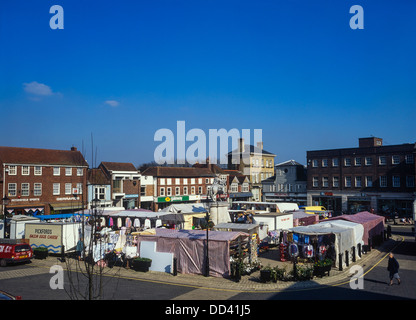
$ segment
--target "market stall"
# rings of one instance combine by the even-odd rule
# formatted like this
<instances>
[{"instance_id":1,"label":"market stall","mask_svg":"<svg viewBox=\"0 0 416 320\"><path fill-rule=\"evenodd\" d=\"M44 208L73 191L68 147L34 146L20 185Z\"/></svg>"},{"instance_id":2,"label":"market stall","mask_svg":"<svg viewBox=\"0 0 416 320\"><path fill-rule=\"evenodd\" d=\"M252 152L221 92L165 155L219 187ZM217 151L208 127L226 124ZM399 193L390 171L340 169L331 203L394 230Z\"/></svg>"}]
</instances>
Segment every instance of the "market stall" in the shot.
<instances>
[{"instance_id":1,"label":"market stall","mask_svg":"<svg viewBox=\"0 0 416 320\"><path fill-rule=\"evenodd\" d=\"M366 211L364 211L351 215L343 215L328 219L327 221L340 220L344 220L353 222L358 223L362 225L364 229L363 240L365 245L369 245L369 239L374 239L374 237L379 237L383 235L385 227L385 219L383 216L379 216Z\"/></svg>"},{"instance_id":2,"label":"market stall","mask_svg":"<svg viewBox=\"0 0 416 320\"><path fill-rule=\"evenodd\" d=\"M249 235L249 245L246 251L248 256L248 262L252 261L257 259L258 255L258 246L260 242L259 235L260 228L264 227L256 224L248 223L250 224L242 223L222 223L214 226L213 229L215 231L242 232Z\"/></svg>"},{"instance_id":3,"label":"market stall","mask_svg":"<svg viewBox=\"0 0 416 320\"><path fill-rule=\"evenodd\" d=\"M341 226L340 224L331 222L328 221L312 225L295 227L290 230L293 234L293 242L297 243L300 247L299 252L305 252L307 249L307 258L323 259L329 257L333 260L338 267L340 257L342 260L341 266L346 266L346 252L350 253L351 249L356 243L356 235L355 228L351 226Z\"/></svg>"},{"instance_id":4,"label":"market stall","mask_svg":"<svg viewBox=\"0 0 416 320\"><path fill-rule=\"evenodd\" d=\"M202 222L203 224L206 216L207 210L203 204L193 203L195 204L173 204L161 210L160 212L174 214L181 215L183 222L181 229L191 230L192 228L201 224L200 220L204 220Z\"/></svg>"},{"instance_id":5,"label":"market stall","mask_svg":"<svg viewBox=\"0 0 416 320\"><path fill-rule=\"evenodd\" d=\"M164 252L173 253L177 261L177 271L180 273L205 274L205 263L207 239L206 238L206 231L200 230L184 230L156 229L155 234L149 235L142 234L137 237L138 250L140 251L140 244L144 241L151 241L156 242L156 247L158 252ZM238 232L208 231L209 262L210 270L209 274L212 276L228 276L230 273L230 245L237 240L241 243L247 243L249 235L245 233Z\"/></svg>"},{"instance_id":6,"label":"market stall","mask_svg":"<svg viewBox=\"0 0 416 320\"><path fill-rule=\"evenodd\" d=\"M115 229L119 229L122 227L126 227L135 230L141 230L145 229L162 227L171 228L183 228L184 218L182 214L175 214L168 212L153 212L149 210L141 209L133 209L129 210L125 210L116 212L106 213L99 216L106 219L102 225Z\"/></svg>"}]
</instances>

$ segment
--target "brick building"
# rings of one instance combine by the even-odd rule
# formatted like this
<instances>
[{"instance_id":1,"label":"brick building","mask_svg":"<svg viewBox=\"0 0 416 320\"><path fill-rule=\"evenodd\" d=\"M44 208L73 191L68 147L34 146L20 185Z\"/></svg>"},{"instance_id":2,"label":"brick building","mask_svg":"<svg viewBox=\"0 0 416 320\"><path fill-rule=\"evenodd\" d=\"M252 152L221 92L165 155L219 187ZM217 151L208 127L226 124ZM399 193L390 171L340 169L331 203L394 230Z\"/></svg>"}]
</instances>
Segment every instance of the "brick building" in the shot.
<instances>
[{"instance_id":1,"label":"brick building","mask_svg":"<svg viewBox=\"0 0 416 320\"><path fill-rule=\"evenodd\" d=\"M150 167L142 172L142 177L150 176L153 177L153 185L154 211L165 208L166 207L173 203L198 203L206 199L208 191L216 175L207 168L187 167Z\"/></svg>"},{"instance_id":2,"label":"brick building","mask_svg":"<svg viewBox=\"0 0 416 320\"><path fill-rule=\"evenodd\" d=\"M307 195L308 205L324 205L328 209L340 212L356 212L365 210L374 211L381 214L390 214L396 212L401 216L410 216L414 214L416 203L415 173L416 169L415 161L416 155L415 143L384 146L381 138L359 138L359 147L327 150L307 151Z\"/></svg>"},{"instance_id":3,"label":"brick building","mask_svg":"<svg viewBox=\"0 0 416 320\"><path fill-rule=\"evenodd\" d=\"M111 183L111 198L114 207L123 207L126 209L132 209L139 206L140 182L140 173L132 163L110 162L101 162L99 167L108 177Z\"/></svg>"},{"instance_id":4,"label":"brick building","mask_svg":"<svg viewBox=\"0 0 416 320\"><path fill-rule=\"evenodd\" d=\"M5 208L8 214L30 214L44 213L42 214L73 212L80 209L85 208L86 198L86 181L88 164L81 153L74 147L69 150L58 150L27 148L9 147L0 147L0 154L1 176L0 187L2 191L3 199L6 195L10 200L9 205Z\"/></svg>"}]
</instances>

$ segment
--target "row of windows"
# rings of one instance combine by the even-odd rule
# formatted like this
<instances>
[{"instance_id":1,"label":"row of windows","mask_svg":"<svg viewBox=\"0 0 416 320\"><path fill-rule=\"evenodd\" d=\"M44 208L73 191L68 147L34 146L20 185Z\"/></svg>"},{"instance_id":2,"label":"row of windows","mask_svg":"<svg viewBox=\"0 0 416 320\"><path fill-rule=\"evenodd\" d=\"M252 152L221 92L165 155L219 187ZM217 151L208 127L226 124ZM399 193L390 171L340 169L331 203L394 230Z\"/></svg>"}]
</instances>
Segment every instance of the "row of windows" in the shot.
<instances>
[{"instance_id":1,"label":"row of windows","mask_svg":"<svg viewBox=\"0 0 416 320\"><path fill-rule=\"evenodd\" d=\"M261 183L261 181L262 181L269 178L273 176L273 173L269 172L265 172L267 173L252 173L251 175L251 179L252 183Z\"/></svg>"},{"instance_id":2,"label":"row of windows","mask_svg":"<svg viewBox=\"0 0 416 320\"><path fill-rule=\"evenodd\" d=\"M21 183L21 187L20 190L17 190L17 183L8 183L8 196L13 197L18 195L18 192L20 192L20 196L30 196L30 183ZM76 190L73 189L73 184L69 183L64 183L64 194L67 195L74 194L72 193L82 194L82 183L76 183ZM33 183L33 187L32 191L34 196L42 196L42 183ZM53 183L53 195L61 195L61 183Z\"/></svg>"},{"instance_id":3,"label":"row of windows","mask_svg":"<svg viewBox=\"0 0 416 320\"><path fill-rule=\"evenodd\" d=\"M306 185L298 184L274 184L272 185L265 185L264 187L266 192L306 192Z\"/></svg>"},{"instance_id":4,"label":"row of windows","mask_svg":"<svg viewBox=\"0 0 416 320\"><path fill-rule=\"evenodd\" d=\"M176 179L170 178L160 178L159 180L159 184L162 185L172 185L172 184L174 181L176 185L180 185L182 179L182 184L202 184L204 180L201 178L195 179L197 178L174 178ZM205 184L213 183L214 179L215 178L205 178Z\"/></svg>"},{"instance_id":5,"label":"row of windows","mask_svg":"<svg viewBox=\"0 0 416 320\"><path fill-rule=\"evenodd\" d=\"M166 187L166 194L165 191L165 187L160 187L160 193L159 191L160 196L172 196L172 187ZM181 189L180 187L175 187L175 195L181 195ZM189 194L188 191L189 190L187 186L184 186L183 189L183 193L182 195L187 195ZM191 195L195 195L196 188L197 187L194 186L190 187ZM198 194L202 194L203 193L203 189L202 186L199 186L198 189ZM208 185L207 189L211 188Z\"/></svg>"},{"instance_id":6,"label":"row of windows","mask_svg":"<svg viewBox=\"0 0 416 320\"><path fill-rule=\"evenodd\" d=\"M72 176L73 174L73 169L76 169L76 175L79 176L83 176L83 168L62 167L65 176ZM31 170L31 166L22 165L21 168L21 175L30 175ZM17 175L18 170L16 165L9 165L8 168L8 175ZM37 176L41 176L43 167L41 166L33 166L33 174ZM53 167L53 175L56 176L60 176L61 174L61 167Z\"/></svg>"},{"instance_id":7,"label":"row of windows","mask_svg":"<svg viewBox=\"0 0 416 320\"><path fill-rule=\"evenodd\" d=\"M370 166L374 164L373 157L369 156L363 158L359 157L349 158L351 157L344 158L343 164L345 167L356 166L360 166L364 165L366 166ZM330 163L332 167L339 167L339 158L334 158L332 159L326 159L318 160L316 159L312 160L312 167L319 167L319 163L323 167L328 167ZM391 165L398 165L402 161L402 157L398 155L392 155L391 158ZM414 154L409 154L404 156L405 164L414 164ZM383 156L378 156L378 165L387 165L388 159L391 157Z\"/></svg>"},{"instance_id":8,"label":"row of windows","mask_svg":"<svg viewBox=\"0 0 416 320\"><path fill-rule=\"evenodd\" d=\"M375 187L372 176L364 176L366 177L357 176L353 177L349 176L345 176L344 181L344 186L347 187L354 187L358 188L365 187ZM406 187L413 188L415 185L415 176L406 176ZM400 176L392 176L392 182L391 187L401 187L401 181ZM379 176L379 187L388 187L388 180L387 176ZM330 187L330 181L329 177L322 177L321 186L322 187L326 188ZM335 176L332 179L332 187L340 187L340 181L339 177ZM318 177L312 177L312 187L320 187L319 182L320 182Z\"/></svg>"},{"instance_id":9,"label":"row of windows","mask_svg":"<svg viewBox=\"0 0 416 320\"><path fill-rule=\"evenodd\" d=\"M238 183L232 183L230 186L230 192L238 192ZM243 183L242 185L241 192L249 192L249 184L247 183Z\"/></svg>"},{"instance_id":10,"label":"row of windows","mask_svg":"<svg viewBox=\"0 0 416 320\"><path fill-rule=\"evenodd\" d=\"M273 160L267 160L261 159L261 167L272 168L273 168ZM252 167L260 167L259 159L252 159Z\"/></svg>"}]
</instances>

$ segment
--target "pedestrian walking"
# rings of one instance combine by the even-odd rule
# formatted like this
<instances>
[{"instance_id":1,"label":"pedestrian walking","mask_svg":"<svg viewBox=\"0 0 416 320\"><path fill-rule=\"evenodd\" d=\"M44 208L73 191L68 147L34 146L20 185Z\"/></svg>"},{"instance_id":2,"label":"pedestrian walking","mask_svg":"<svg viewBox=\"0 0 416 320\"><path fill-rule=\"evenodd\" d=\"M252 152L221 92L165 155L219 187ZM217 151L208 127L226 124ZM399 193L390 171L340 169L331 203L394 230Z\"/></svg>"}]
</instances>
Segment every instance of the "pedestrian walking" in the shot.
<instances>
[{"instance_id":1,"label":"pedestrian walking","mask_svg":"<svg viewBox=\"0 0 416 320\"><path fill-rule=\"evenodd\" d=\"M389 272L390 282L390 286L393 285L393 280L396 279L397 279L399 286L401 282L401 280L398 273L399 269L399 264L395 257L394 257L393 253L390 252L389 255L388 265L387 269Z\"/></svg>"}]
</instances>

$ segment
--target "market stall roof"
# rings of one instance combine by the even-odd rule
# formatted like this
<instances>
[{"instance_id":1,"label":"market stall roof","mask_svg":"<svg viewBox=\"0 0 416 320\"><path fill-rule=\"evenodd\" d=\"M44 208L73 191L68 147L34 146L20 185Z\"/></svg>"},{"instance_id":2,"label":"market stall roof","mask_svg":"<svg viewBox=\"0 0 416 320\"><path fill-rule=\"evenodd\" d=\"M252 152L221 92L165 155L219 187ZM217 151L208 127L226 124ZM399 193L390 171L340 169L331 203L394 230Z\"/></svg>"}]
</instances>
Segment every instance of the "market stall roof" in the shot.
<instances>
[{"instance_id":1,"label":"market stall roof","mask_svg":"<svg viewBox=\"0 0 416 320\"><path fill-rule=\"evenodd\" d=\"M300 223L300 222L304 225L308 225L315 224L319 222L319 217L318 215L306 213L305 211L301 210L297 211L294 211L293 214L294 226L298 226Z\"/></svg>"},{"instance_id":2,"label":"market stall roof","mask_svg":"<svg viewBox=\"0 0 416 320\"><path fill-rule=\"evenodd\" d=\"M216 225L215 224L214 229L217 230L226 229L248 233L253 230L254 230L259 227L259 224L249 223L250 224L244 223L221 223Z\"/></svg>"},{"instance_id":3,"label":"market stall roof","mask_svg":"<svg viewBox=\"0 0 416 320\"><path fill-rule=\"evenodd\" d=\"M344 228L352 229L353 231L354 238L353 239L353 246L357 246L359 242L360 243L363 244L364 231L364 227L361 224L348 221L344 220L339 220L329 221L325 220L325 222L321 222L320 224L329 224L332 226L338 226Z\"/></svg>"},{"instance_id":4,"label":"market stall roof","mask_svg":"<svg viewBox=\"0 0 416 320\"><path fill-rule=\"evenodd\" d=\"M206 231L202 230L181 230L169 229L158 228L156 231L156 236L158 237L180 239L203 240L207 239L206 238ZM208 234L209 241L231 241L236 239L240 236L248 237L249 235L247 233L241 232L216 231L215 231L209 231Z\"/></svg>"},{"instance_id":5,"label":"market stall roof","mask_svg":"<svg viewBox=\"0 0 416 320\"><path fill-rule=\"evenodd\" d=\"M160 219L166 221L185 222L184 218L182 214L175 214L167 212L154 212L149 210L141 209L130 209L132 210L127 210L111 212L101 213L104 215L115 218L121 217L119 218L127 217L132 218L155 219Z\"/></svg>"},{"instance_id":6,"label":"market stall roof","mask_svg":"<svg viewBox=\"0 0 416 320\"><path fill-rule=\"evenodd\" d=\"M10 219L13 221L28 221L39 220L37 221L41 220L39 218L35 216L19 215L15 215Z\"/></svg>"},{"instance_id":7,"label":"market stall roof","mask_svg":"<svg viewBox=\"0 0 416 320\"><path fill-rule=\"evenodd\" d=\"M123 207L109 207L101 208L102 207L95 209L86 209L77 211L74 213L80 214L84 213L85 214L91 214L91 215L96 213L99 215L110 215L116 213L116 212L125 211L125 208Z\"/></svg>"},{"instance_id":8,"label":"market stall roof","mask_svg":"<svg viewBox=\"0 0 416 320\"><path fill-rule=\"evenodd\" d=\"M368 245L368 239L375 235L379 235L383 233L385 225L385 221L384 217L373 214L367 211L363 211L352 215L343 215L327 219L326 221L343 220L349 221L362 224L364 229L364 243Z\"/></svg>"},{"instance_id":9,"label":"market stall roof","mask_svg":"<svg viewBox=\"0 0 416 320\"><path fill-rule=\"evenodd\" d=\"M196 204L173 204L161 210L161 212L180 213L203 213L207 212L207 210L203 204L199 204L195 203Z\"/></svg>"},{"instance_id":10,"label":"market stall roof","mask_svg":"<svg viewBox=\"0 0 416 320\"><path fill-rule=\"evenodd\" d=\"M39 215L35 215L32 217L38 218L43 221L45 220L62 219L74 218L77 220L79 220L82 215L83 214L75 213L68 213L66 214L55 214L43 215L45 214ZM89 216L89 214L84 214L84 216Z\"/></svg>"}]
</instances>

